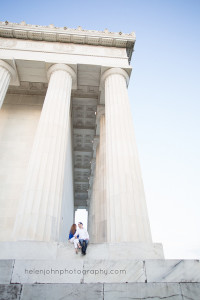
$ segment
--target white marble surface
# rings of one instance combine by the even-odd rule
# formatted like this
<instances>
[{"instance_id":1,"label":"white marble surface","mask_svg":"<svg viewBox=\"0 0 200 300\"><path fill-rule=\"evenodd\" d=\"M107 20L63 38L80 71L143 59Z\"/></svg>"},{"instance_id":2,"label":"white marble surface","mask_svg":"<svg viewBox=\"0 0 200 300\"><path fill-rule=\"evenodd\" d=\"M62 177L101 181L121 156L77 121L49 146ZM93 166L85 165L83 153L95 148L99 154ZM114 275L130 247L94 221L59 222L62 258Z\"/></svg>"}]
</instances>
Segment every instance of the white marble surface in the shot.
<instances>
[{"instance_id":1,"label":"white marble surface","mask_svg":"<svg viewBox=\"0 0 200 300\"><path fill-rule=\"evenodd\" d=\"M198 260L146 260L145 262L145 266L147 278L147 282L200 282L200 261Z\"/></svg>"},{"instance_id":2,"label":"white marble surface","mask_svg":"<svg viewBox=\"0 0 200 300\"><path fill-rule=\"evenodd\" d=\"M96 164L96 168L95 170L97 182L97 188L94 206L95 224L91 224L92 228L94 232L94 238L95 238L94 242L98 243L102 243L107 241L107 217L106 212L107 208L106 193L106 167L105 162L106 164L105 145L106 147L105 140L105 115L103 110L99 111L97 108L97 118L99 118L100 132L99 143L97 151Z\"/></svg>"},{"instance_id":3,"label":"white marble surface","mask_svg":"<svg viewBox=\"0 0 200 300\"><path fill-rule=\"evenodd\" d=\"M14 261L15 260L0 260L0 284L9 284L10 282L11 277L13 269Z\"/></svg>"},{"instance_id":4,"label":"white marble surface","mask_svg":"<svg viewBox=\"0 0 200 300\"><path fill-rule=\"evenodd\" d=\"M36 259L34 260L41 259L54 259L56 258L57 250L57 243L40 242L32 241L24 241L16 242L12 241L14 242L0 242L0 259Z\"/></svg>"},{"instance_id":5,"label":"white marble surface","mask_svg":"<svg viewBox=\"0 0 200 300\"><path fill-rule=\"evenodd\" d=\"M4 22L0 22L0 36L21 39L31 40L35 40L39 41L44 40L50 42L55 42L55 41L67 43L84 44L114 47L117 48L129 48L129 50L133 50L134 44L136 37L134 32L129 33L129 34L121 32L110 32L107 28L103 31L91 30L84 29L80 26L77 28L57 27L52 24L48 26L35 25L29 24L23 21L19 23L15 23L6 21Z\"/></svg>"},{"instance_id":6,"label":"white marble surface","mask_svg":"<svg viewBox=\"0 0 200 300\"><path fill-rule=\"evenodd\" d=\"M82 259L80 252L77 256L75 253L73 244L68 242L64 243L58 243L54 242L50 243L46 242L26 241L20 241L16 242L0 242L0 259L67 259ZM87 249L87 253L86 258L91 259L102 259L107 260L111 259L115 260L132 259L138 259L142 260L149 259L164 259L162 244L140 243L133 243L109 243L95 244L89 243Z\"/></svg>"},{"instance_id":7,"label":"white marble surface","mask_svg":"<svg viewBox=\"0 0 200 300\"><path fill-rule=\"evenodd\" d=\"M15 299L28 300L37 299L44 300L48 299L49 300L61 299L65 300L76 300L85 299L94 300L94 299L105 300L131 299L138 300L158 300L162 299L177 300L199 300L200 290L200 283L127 283L106 283L102 284L98 283L90 284L84 284L75 283L65 284L61 283L61 284L9 284L0 284L0 299L5 300Z\"/></svg>"},{"instance_id":8,"label":"white marble surface","mask_svg":"<svg viewBox=\"0 0 200 300\"><path fill-rule=\"evenodd\" d=\"M0 299L3 300L20 300L22 288L23 287L19 284L1 284L0 287Z\"/></svg>"},{"instance_id":9,"label":"white marble surface","mask_svg":"<svg viewBox=\"0 0 200 300\"><path fill-rule=\"evenodd\" d=\"M30 300L35 299L44 300L48 299L49 300L55 300L60 299L65 300L95 300L93 299L99 300L103 300L103 285L101 284L59 284L47 285L43 284L37 285L27 285L27 284L23 286L21 297L20 300Z\"/></svg>"},{"instance_id":10,"label":"white marble surface","mask_svg":"<svg viewBox=\"0 0 200 300\"><path fill-rule=\"evenodd\" d=\"M27 167L33 143L34 136L38 123L44 98L44 96L36 95L31 95L7 94L0 112L0 192L0 221L1 225L0 236L0 241L12 241L12 233L18 207L21 200L21 196L26 176Z\"/></svg>"},{"instance_id":11,"label":"white marble surface","mask_svg":"<svg viewBox=\"0 0 200 300\"><path fill-rule=\"evenodd\" d=\"M71 121L70 112L71 93L72 85L76 80L76 74L70 67L64 64L55 64L50 67L48 71L49 83L41 114L35 136L28 166L24 188L13 231L14 240L58 241L60 230L60 222L64 185L64 176L67 148L68 136L67 136L69 125ZM73 215L73 207L70 214ZM73 199L69 198L70 204Z\"/></svg>"},{"instance_id":12,"label":"white marble surface","mask_svg":"<svg viewBox=\"0 0 200 300\"><path fill-rule=\"evenodd\" d=\"M172 262L171 260L132 260L128 259L124 260L112 260L90 259L86 256L82 256L79 259L76 254L74 258L58 260L57 259L43 260L36 259L26 260L21 259L11 260L0 260L0 284L19 283L102 283L148 283L148 286L153 287L155 283L162 283L170 286L170 283L179 283L183 287L183 291L187 296L192 288L195 296L200 287L199 267L196 260L182 261L182 267L178 266L176 272L177 261ZM149 261L151 264L151 268L147 267ZM158 273L158 262L159 261L160 270ZM154 286L158 286L163 287L163 284ZM186 282L189 286L185 285Z\"/></svg>"},{"instance_id":13,"label":"white marble surface","mask_svg":"<svg viewBox=\"0 0 200 300\"><path fill-rule=\"evenodd\" d=\"M117 261L111 260L101 260L84 260L84 283L100 282L109 282L107 283L115 282L119 283L124 282L145 282L146 279L143 261L139 260L121 260Z\"/></svg>"},{"instance_id":14,"label":"white marble surface","mask_svg":"<svg viewBox=\"0 0 200 300\"><path fill-rule=\"evenodd\" d=\"M115 260L130 259L163 259L164 257L162 245L158 244L130 242L131 243L105 243L95 244L89 243L87 250L87 258L92 259L103 259L107 260L111 259ZM58 244L57 259L62 259L68 257L74 258L74 254L72 248L69 244Z\"/></svg>"},{"instance_id":15,"label":"white marble surface","mask_svg":"<svg viewBox=\"0 0 200 300\"><path fill-rule=\"evenodd\" d=\"M181 283L180 285L182 293L183 299L184 300L199 300L200 298L200 283Z\"/></svg>"},{"instance_id":16,"label":"white marble surface","mask_svg":"<svg viewBox=\"0 0 200 300\"><path fill-rule=\"evenodd\" d=\"M149 284L143 283L130 283L126 284L105 284L104 287L104 300L112 300L125 299L144 300L142 299L148 300L152 299L156 300L160 299L181 300L182 300L181 292L179 284L169 283L166 284L162 283L153 283Z\"/></svg>"},{"instance_id":17,"label":"white marble surface","mask_svg":"<svg viewBox=\"0 0 200 300\"><path fill-rule=\"evenodd\" d=\"M54 260L16 260L14 266L11 283L81 283L83 280L83 261L77 260L62 260L58 261Z\"/></svg>"},{"instance_id":18,"label":"white marble surface","mask_svg":"<svg viewBox=\"0 0 200 300\"><path fill-rule=\"evenodd\" d=\"M152 242L150 227L140 167L136 144L130 105L127 88L129 77L128 73L119 68L111 68L103 73L101 83L102 89L105 84L105 93L106 147L106 190L107 212L107 242Z\"/></svg>"},{"instance_id":19,"label":"white marble surface","mask_svg":"<svg viewBox=\"0 0 200 300\"><path fill-rule=\"evenodd\" d=\"M0 109L2 105L6 94L7 92L8 86L9 86L12 74L9 70L12 70L12 67L11 67L6 63L4 61L0 60ZM14 73L14 70L13 71Z\"/></svg>"},{"instance_id":20,"label":"white marble surface","mask_svg":"<svg viewBox=\"0 0 200 300\"><path fill-rule=\"evenodd\" d=\"M17 60L42 61L48 63L55 63L66 62L69 64L88 64L111 67L117 66L118 67L130 68L128 61L127 53L125 48L119 48L102 46L98 47L92 45L70 44L56 42L36 41L4 38L0 38L0 58L5 60L6 59L11 61L13 57ZM30 80L28 79L33 77L30 72L26 80ZM45 82L48 80L45 78ZM43 75L43 80L45 77Z\"/></svg>"}]
</instances>

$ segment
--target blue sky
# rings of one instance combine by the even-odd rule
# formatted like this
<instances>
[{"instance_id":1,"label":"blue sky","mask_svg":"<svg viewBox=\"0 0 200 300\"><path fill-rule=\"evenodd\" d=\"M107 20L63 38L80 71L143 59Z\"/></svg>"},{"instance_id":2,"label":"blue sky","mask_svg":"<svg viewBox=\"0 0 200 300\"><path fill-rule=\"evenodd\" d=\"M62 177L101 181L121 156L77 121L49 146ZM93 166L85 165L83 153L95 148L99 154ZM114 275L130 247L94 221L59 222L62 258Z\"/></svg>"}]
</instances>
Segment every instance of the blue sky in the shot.
<instances>
[{"instance_id":1,"label":"blue sky","mask_svg":"<svg viewBox=\"0 0 200 300\"><path fill-rule=\"evenodd\" d=\"M129 33L133 31L136 33L136 43L131 64L133 69L129 87L129 93L140 160L153 238L154 242L163 242L166 258L200 258L200 140L199 136L200 120L200 43L199 35L200 29L200 1L188 0L133 1L128 0L118 1L65 1L11 1L0 1L0 19L4 21L19 22L23 20L30 24L64 26L76 29L79 25L86 29L103 30L107 28L112 31Z\"/></svg>"}]
</instances>

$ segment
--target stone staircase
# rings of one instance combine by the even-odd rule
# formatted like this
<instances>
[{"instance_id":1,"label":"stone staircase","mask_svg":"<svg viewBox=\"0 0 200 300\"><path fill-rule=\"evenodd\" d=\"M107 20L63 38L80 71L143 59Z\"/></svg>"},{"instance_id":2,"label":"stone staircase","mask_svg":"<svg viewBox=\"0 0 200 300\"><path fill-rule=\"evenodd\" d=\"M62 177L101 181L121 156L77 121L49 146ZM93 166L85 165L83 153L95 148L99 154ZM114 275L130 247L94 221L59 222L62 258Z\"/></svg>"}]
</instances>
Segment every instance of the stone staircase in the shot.
<instances>
[{"instance_id":1,"label":"stone staircase","mask_svg":"<svg viewBox=\"0 0 200 300\"><path fill-rule=\"evenodd\" d=\"M196 300L200 300L200 260L164 259L161 244L149 245L149 258L143 258L147 252L148 247L141 243L127 244L89 244L86 257L80 254L76 255L72 245L68 244L56 244L28 242L17 242L12 246L16 248L8 250L8 244L0 243L0 300L13 299L27 300L28 299L46 299L50 300L59 299L68 299L72 300L81 299L100 299L104 300L119 299L145 299ZM40 258L33 257L37 254ZM29 249L32 244L32 251ZM27 256L22 259L22 255ZM20 246L21 248L21 258L20 255Z\"/></svg>"}]
</instances>

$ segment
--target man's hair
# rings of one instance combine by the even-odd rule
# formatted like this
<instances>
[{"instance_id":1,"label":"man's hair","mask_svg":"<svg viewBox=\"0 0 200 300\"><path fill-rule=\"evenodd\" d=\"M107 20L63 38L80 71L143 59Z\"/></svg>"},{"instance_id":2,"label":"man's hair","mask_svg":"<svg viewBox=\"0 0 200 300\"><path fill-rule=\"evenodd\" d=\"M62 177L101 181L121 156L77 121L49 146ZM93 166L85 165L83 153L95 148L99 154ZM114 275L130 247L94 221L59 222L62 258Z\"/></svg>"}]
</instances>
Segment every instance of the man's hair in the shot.
<instances>
[{"instance_id":1,"label":"man's hair","mask_svg":"<svg viewBox=\"0 0 200 300\"><path fill-rule=\"evenodd\" d=\"M83 225L83 223L81 222L78 223Z\"/></svg>"}]
</instances>

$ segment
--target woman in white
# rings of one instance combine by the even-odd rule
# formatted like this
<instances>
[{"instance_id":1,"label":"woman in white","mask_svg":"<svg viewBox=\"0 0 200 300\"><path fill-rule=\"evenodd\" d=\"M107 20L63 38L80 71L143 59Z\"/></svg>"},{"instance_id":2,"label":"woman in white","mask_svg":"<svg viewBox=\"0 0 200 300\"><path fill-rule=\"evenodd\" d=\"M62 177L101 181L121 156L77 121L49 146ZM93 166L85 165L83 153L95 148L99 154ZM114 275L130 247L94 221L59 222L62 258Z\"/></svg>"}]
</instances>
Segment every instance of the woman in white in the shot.
<instances>
[{"instance_id":1,"label":"woman in white","mask_svg":"<svg viewBox=\"0 0 200 300\"><path fill-rule=\"evenodd\" d=\"M74 243L75 251L77 255L78 253L78 246L80 249L80 246L78 236L76 236L76 231L77 227L76 224L73 224L71 227L69 234L69 238L68 238L71 243Z\"/></svg>"}]
</instances>

